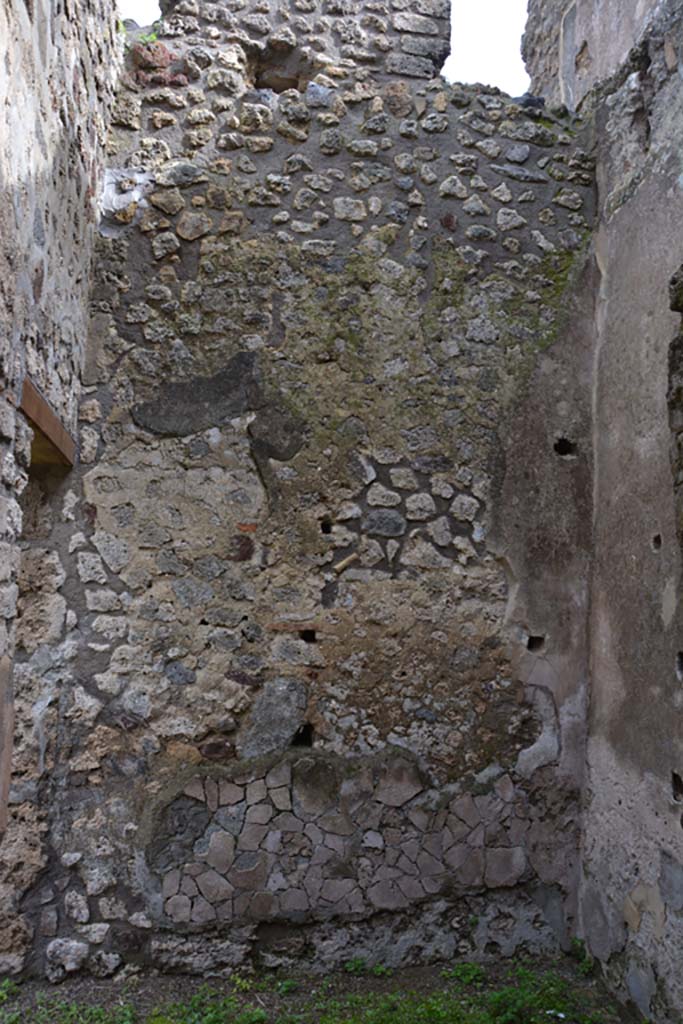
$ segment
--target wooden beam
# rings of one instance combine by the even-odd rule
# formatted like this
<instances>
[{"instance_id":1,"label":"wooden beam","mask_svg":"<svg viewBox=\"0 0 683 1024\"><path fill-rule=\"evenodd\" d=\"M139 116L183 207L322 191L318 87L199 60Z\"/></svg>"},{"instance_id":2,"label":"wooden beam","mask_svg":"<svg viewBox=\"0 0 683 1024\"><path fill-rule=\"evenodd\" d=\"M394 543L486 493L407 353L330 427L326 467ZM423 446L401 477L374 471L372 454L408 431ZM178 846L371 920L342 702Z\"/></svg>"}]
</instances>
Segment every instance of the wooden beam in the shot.
<instances>
[{"instance_id":1,"label":"wooden beam","mask_svg":"<svg viewBox=\"0 0 683 1024\"><path fill-rule=\"evenodd\" d=\"M31 465L59 465L73 467L76 454L76 443L47 401L28 377L24 377L20 408L34 428L35 434L32 449Z\"/></svg>"}]
</instances>

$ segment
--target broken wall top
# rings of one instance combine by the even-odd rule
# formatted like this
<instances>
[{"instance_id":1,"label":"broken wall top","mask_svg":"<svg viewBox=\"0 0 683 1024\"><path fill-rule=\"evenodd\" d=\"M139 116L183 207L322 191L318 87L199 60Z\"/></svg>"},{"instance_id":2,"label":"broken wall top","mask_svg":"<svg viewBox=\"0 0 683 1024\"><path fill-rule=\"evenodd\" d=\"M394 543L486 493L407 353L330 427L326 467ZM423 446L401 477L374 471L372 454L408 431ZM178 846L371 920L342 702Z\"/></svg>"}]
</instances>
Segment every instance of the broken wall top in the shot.
<instances>
[{"instance_id":1,"label":"broken wall top","mask_svg":"<svg viewBox=\"0 0 683 1024\"><path fill-rule=\"evenodd\" d=\"M203 45L237 44L244 49L254 77L278 91L297 84L297 78L308 78L323 69L333 74L343 74L355 68L373 75L395 75L429 79L438 73L450 49L450 7L447 0L318 0L299 0L278 4L264 0L218 4L182 0L174 5L165 4L165 15L157 34L164 39L197 34ZM198 53L193 56L201 68L202 56Z\"/></svg>"}]
</instances>

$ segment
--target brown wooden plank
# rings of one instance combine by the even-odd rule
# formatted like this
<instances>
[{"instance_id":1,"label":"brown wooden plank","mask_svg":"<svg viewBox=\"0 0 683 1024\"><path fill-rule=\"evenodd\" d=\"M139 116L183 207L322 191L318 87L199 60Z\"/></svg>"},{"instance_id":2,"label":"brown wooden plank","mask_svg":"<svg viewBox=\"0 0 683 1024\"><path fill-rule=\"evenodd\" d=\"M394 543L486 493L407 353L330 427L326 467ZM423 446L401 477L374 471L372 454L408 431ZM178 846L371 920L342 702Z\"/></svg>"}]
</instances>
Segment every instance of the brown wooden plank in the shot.
<instances>
[{"instance_id":1,"label":"brown wooden plank","mask_svg":"<svg viewBox=\"0 0 683 1024\"><path fill-rule=\"evenodd\" d=\"M74 466L76 451L76 443L52 409L47 401L29 378L24 378L20 409L38 432L32 450L32 461L41 464L57 464Z\"/></svg>"}]
</instances>

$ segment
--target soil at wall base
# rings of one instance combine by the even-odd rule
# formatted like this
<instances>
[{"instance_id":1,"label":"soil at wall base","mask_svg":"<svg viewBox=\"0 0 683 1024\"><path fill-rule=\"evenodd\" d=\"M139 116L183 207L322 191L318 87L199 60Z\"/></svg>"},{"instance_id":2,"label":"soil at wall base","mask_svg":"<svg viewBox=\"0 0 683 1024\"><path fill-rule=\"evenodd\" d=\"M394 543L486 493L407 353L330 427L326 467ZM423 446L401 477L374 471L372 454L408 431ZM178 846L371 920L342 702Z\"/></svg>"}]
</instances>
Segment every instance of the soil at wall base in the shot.
<instances>
[{"instance_id":1,"label":"soil at wall base","mask_svg":"<svg viewBox=\"0 0 683 1024\"><path fill-rule=\"evenodd\" d=\"M55 986L43 981L21 983L17 994L11 1001L11 1009L28 1011L25 1020L31 1020L31 1007L50 999L87 1007L100 1006L110 1009L127 1004L132 1004L142 1021L149 1012L172 1003L184 1003L203 988L210 987L219 996L234 995L245 1005L262 1007L268 1015L268 1021L276 1021L281 1015L301 1011L304 1003L315 1004L320 997L330 1001L347 997L401 992L427 995L444 989L455 963L399 969L387 975L376 976L368 969L355 967L353 960L348 971L313 976L295 972L265 972L260 975L237 974L227 978L166 975L150 972L130 973L117 979L96 979L85 975L75 977ZM522 965L537 975L547 972L562 976L580 999L586 1014L603 1024L642 1024L643 1018L631 1009L617 1004L595 972L588 977L581 973L575 960L568 957L555 958L519 958L514 962L503 960L484 963L485 979L481 986L468 992L474 996L497 990L511 983L512 971ZM285 979L292 985L291 993L283 994L278 989ZM563 1015L564 1024L574 1023Z\"/></svg>"}]
</instances>

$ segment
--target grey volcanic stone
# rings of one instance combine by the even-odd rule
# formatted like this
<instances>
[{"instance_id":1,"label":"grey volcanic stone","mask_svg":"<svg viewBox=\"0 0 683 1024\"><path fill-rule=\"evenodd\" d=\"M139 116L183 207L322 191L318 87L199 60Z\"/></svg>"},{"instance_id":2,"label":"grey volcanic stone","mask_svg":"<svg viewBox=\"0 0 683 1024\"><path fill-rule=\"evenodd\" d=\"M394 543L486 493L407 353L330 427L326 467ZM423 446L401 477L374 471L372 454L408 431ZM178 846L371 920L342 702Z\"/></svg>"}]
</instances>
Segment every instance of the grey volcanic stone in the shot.
<instances>
[{"instance_id":1,"label":"grey volcanic stone","mask_svg":"<svg viewBox=\"0 0 683 1024\"><path fill-rule=\"evenodd\" d=\"M244 798L244 788L229 781L222 781L219 786L219 790L220 796L219 801L221 805L232 805L241 802Z\"/></svg>"},{"instance_id":2,"label":"grey volcanic stone","mask_svg":"<svg viewBox=\"0 0 683 1024\"><path fill-rule=\"evenodd\" d=\"M312 757L303 757L294 764L293 801L296 812L302 815L316 815L333 810L339 798L339 780L335 772L330 769L330 764L320 758Z\"/></svg>"},{"instance_id":3,"label":"grey volcanic stone","mask_svg":"<svg viewBox=\"0 0 683 1024\"><path fill-rule=\"evenodd\" d=\"M454 872L456 882L463 887L479 886L483 883L484 869L484 851L480 849L474 849L464 843L453 847L445 854L444 859L446 863Z\"/></svg>"},{"instance_id":4,"label":"grey volcanic stone","mask_svg":"<svg viewBox=\"0 0 683 1024\"><path fill-rule=\"evenodd\" d=\"M212 834L209 841L209 847L206 859L207 863L218 872L222 874L226 873L232 865L234 859L235 845L235 839L231 834L225 831L219 831Z\"/></svg>"},{"instance_id":5,"label":"grey volcanic stone","mask_svg":"<svg viewBox=\"0 0 683 1024\"><path fill-rule=\"evenodd\" d=\"M486 850L486 860L485 883L489 888L511 886L516 884L522 876L526 867L526 856L524 851L520 846L510 848L495 848Z\"/></svg>"},{"instance_id":6,"label":"grey volcanic stone","mask_svg":"<svg viewBox=\"0 0 683 1024\"><path fill-rule=\"evenodd\" d=\"M278 789L282 787L287 787L290 785L292 776L291 765L287 762L281 762L270 769L265 778L266 785L270 788Z\"/></svg>"},{"instance_id":7,"label":"grey volcanic stone","mask_svg":"<svg viewBox=\"0 0 683 1024\"><path fill-rule=\"evenodd\" d=\"M176 252L180 247L180 243L174 233L170 231L159 233L152 241L152 250L155 259L159 260Z\"/></svg>"},{"instance_id":8,"label":"grey volcanic stone","mask_svg":"<svg viewBox=\"0 0 683 1024\"><path fill-rule=\"evenodd\" d=\"M391 807L400 807L422 791L424 787L417 766L409 762L402 761L393 763L387 767L375 791L375 799Z\"/></svg>"},{"instance_id":9,"label":"grey volcanic stone","mask_svg":"<svg viewBox=\"0 0 683 1024\"><path fill-rule=\"evenodd\" d=\"M524 164L529 157L530 153L530 148L528 144L522 143L514 143L505 152L505 159L510 162L516 164Z\"/></svg>"},{"instance_id":10,"label":"grey volcanic stone","mask_svg":"<svg viewBox=\"0 0 683 1024\"><path fill-rule=\"evenodd\" d=\"M521 182L536 183L546 183L550 180L546 174L541 171L523 167L511 163L507 163L502 165L491 165L492 169L500 174Z\"/></svg>"},{"instance_id":11,"label":"grey volcanic stone","mask_svg":"<svg viewBox=\"0 0 683 1024\"><path fill-rule=\"evenodd\" d=\"M386 880L378 883L370 887L367 894L369 899L376 908L384 910L397 910L407 905L407 899L398 887L390 881Z\"/></svg>"},{"instance_id":12,"label":"grey volcanic stone","mask_svg":"<svg viewBox=\"0 0 683 1024\"><path fill-rule=\"evenodd\" d=\"M166 904L166 913L176 922L181 923L189 921L191 913L191 902L188 896L184 894L177 894L169 899Z\"/></svg>"},{"instance_id":13,"label":"grey volcanic stone","mask_svg":"<svg viewBox=\"0 0 683 1024\"><path fill-rule=\"evenodd\" d=\"M169 187L175 186L181 188L187 187L207 180L207 176L197 165L181 160L173 160L162 165L155 173L155 178L158 185Z\"/></svg>"},{"instance_id":14,"label":"grey volcanic stone","mask_svg":"<svg viewBox=\"0 0 683 1024\"><path fill-rule=\"evenodd\" d=\"M189 685L194 683L196 678L195 672L187 667L181 662L170 662L164 669L165 676L173 683L177 685Z\"/></svg>"},{"instance_id":15,"label":"grey volcanic stone","mask_svg":"<svg viewBox=\"0 0 683 1024\"><path fill-rule=\"evenodd\" d=\"M254 703L249 724L245 738L241 746L241 756L246 758L257 757L284 749L289 746L294 735L303 723L307 700L307 689L303 681L281 677L266 683Z\"/></svg>"},{"instance_id":16,"label":"grey volcanic stone","mask_svg":"<svg viewBox=\"0 0 683 1024\"><path fill-rule=\"evenodd\" d=\"M46 973L49 979L53 981L61 980L68 973L73 973L82 967L88 955L89 947L87 943L69 939L59 938L53 940L48 944L46 952Z\"/></svg>"},{"instance_id":17,"label":"grey volcanic stone","mask_svg":"<svg viewBox=\"0 0 683 1024\"><path fill-rule=\"evenodd\" d=\"M291 809L291 797L289 791L286 787L280 787L272 790L270 794L271 799L275 808L282 811L286 811Z\"/></svg>"},{"instance_id":18,"label":"grey volcanic stone","mask_svg":"<svg viewBox=\"0 0 683 1024\"><path fill-rule=\"evenodd\" d=\"M389 57L386 64L388 72L410 77L431 78L435 72L435 67L432 61L424 58L405 55L397 53L392 53Z\"/></svg>"},{"instance_id":19,"label":"grey volcanic stone","mask_svg":"<svg viewBox=\"0 0 683 1024\"><path fill-rule=\"evenodd\" d=\"M227 832L234 836L239 836L245 816L246 807L246 803L242 802L238 804L232 804L228 806L221 806L215 815L215 822L221 826Z\"/></svg>"},{"instance_id":20,"label":"grey volcanic stone","mask_svg":"<svg viewBox=\"0 0 683 1024\"><path fill-rule=\"evenodd\" d=\"M232 886L219 874L213 870L209 870L196 878L196 882L199 889L205 899L211 903L219 902L229 898L233 892Z\"/></svg>"},{"instance_id":21,"label":"grey volcanic stone","mask_svg":"<svg viewBox=\"0 0 683 1024\"><path fill-rule=\"evenodd\" d=\"M214 920L216 916L216 912L213 906L203 897L199 896L193 902L191 919L194 924L206 924Z\"/></svg>"},{"instance_id":22,"label":"grey volcanic stone","mask_svg":"<svg viewBox=\"0 0 683 1024\"><path fill-rule=\"evenodd\" d=\"M268 873L268 862L265 853L245 852L239 856L229 874L229 880L235 887L249 890L262 889L265 885Z\"/></svg>"},{"instance_id":23,"label":"grey volcanic stone","mask_svg":"<svg viewBox=\"0 0 683 1024\"><path fill-rule=\"evenodd\" d=\"M257 461L271 458L282 462L291 459L300 449L303 443L303 423L288 411L272 403L264 403L258 414L249 426L249 433L252 443L252 450Z\"/></svg>"},{"instance_id":24,"label":"grey volcanic stone","mask_svg":"<svg viewBox=\"0 0 683 1024\"><path fill-rule=\"evenodd\" d=\"M371 535L390 537L398 537L405 533L407 525L404 517L394 509L372 509L362 521L362 530Z\"/></svg>"},{"instance_id":25,"label":"grey volcanic stone","mask_svg":"<svg viewBox=\"0 0 683 1024\"><path fill-rule=\"evenodd\" d=\"M401 499L399 495L385 487L380 482L375 482L369 489L367 495L367 500L369 505L379 507L390 507L400 505Z\"/></svg>"}]
</instances>

